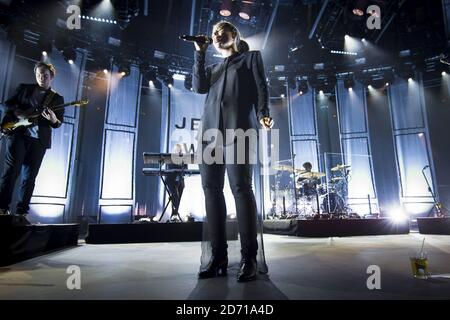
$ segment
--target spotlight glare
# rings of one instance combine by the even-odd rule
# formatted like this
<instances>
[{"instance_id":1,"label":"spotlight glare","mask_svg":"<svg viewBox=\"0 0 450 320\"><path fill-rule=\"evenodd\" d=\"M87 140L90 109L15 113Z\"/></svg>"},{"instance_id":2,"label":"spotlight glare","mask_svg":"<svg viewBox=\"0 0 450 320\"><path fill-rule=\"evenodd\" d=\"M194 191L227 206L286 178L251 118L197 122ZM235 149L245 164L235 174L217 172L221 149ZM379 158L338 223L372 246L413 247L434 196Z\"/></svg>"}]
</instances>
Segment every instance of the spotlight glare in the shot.
<instances>
[{"instance_id":1,"label":"spotlight glare","mask_svg":"<svg viewBox=\"0 0 450 320\"><path fill-rule=\"evenodd\" d=\"M323 93L324 93L322 89L321 91L320 89L319 94L323 95Z\"/></svg>"},{"instance_id":2,"label":"spotlight glare","mask_svg":"<svg viewBox=\"0 0 450 320\"><path fill-rule=\"evenodd\" d=\"M364 38L362 38L362 42L366 42L366 39Z\"/></svg>"},{"instance_id":3,"label":"spotlight glare","mask_svg":"<svg viewBox=\"0 0 450 320\"><path fill-rule=\"evenodd\" d=\"M120 74L123 76L127 75L126 74L126 72L122 71Z\"/></svg>"},{"instance_id":4,"label":"spotlight glare","mask_svg":"<svg viewBox=\"0 0 450 320\"><path fill-rule=\"evenodd\" d=\"M299 95L303 95L303 91L301 91L300 90Z\"/></svg>"},{"instance_id":5,"label":"spotlight glare","mask_svg":"<svg viewBox=\"0 0 450 320\"><path fill-rule=\"evenodd\" d=\"M68 63L72 65L73 63L74 65L74 62L71 58L70 60L69 58Z\"/></svg>"},{"instance_id":6,"label":"spotlight glare","mask_svg":"<svg viewBox=\"0 0 450 320\"><path fill-rule=\"evenodd\" d=\"M171 88L173 87L172 84L168 84L168 87Z\"/></svg>"},{"instance_id":7,"label":"spotlight glare","mask_svg":"<svg viewBox=\"0 0 450 320\"><path fill-rule=\"evenodd\" d=\"M390 213L389 211L389 218L395 223L405 223L408 219L408 217L402 208L395 208L397 209L393 209Z\"/></svg>"},{"instance_id":8,"label":"spotlight glare","mask_svg":"<svg viewBox=\"0 0 450 320\"><path fill-rule=\"evenodd\" d=\"M231 15L231 11L227 9L224 9L220 10L220 15L226 17L230 16Z\"/></svg>"},{"instance_id":9,"label":"spotlight glare","mask_svg":"<svg viewBox=\"0 0 450 320\"><path fill-rule=\"evenodd\" d=\"M104 74L108 74L108 70L106 69L104 69L103 72Z\"/></svg>"},{"instance_id":10,"label":"spotlight glare","mask_svg":"<svg viewBox=\"0 0 450 320\"><path fill-rule=\"evenodd\" d=\"M349 87L348 89L349 91L353 91L352 87Z\"/></svg>"},{"instance_id":11,"label":"spotlight glare","mask_svg":"<svg viewBox=\"0 0 450 320\"><path fill-rule=\"evenodd\" d=\"M413 82L413 80L410 76L410 78L408 78L408 82Z\"/></svg>"},{"instance_id":12,"label":"spotlight glare","mask_svg":"<svg viewBox=\"0 0 450 320\"><path fill-rule=\"evenodd\" d=\"M46 51L42 51L42 55L45 56L47 56L48 55Z\"/></svg>"},{"instance_id":13,"label":"spotlight glare","mask_svg":"<svg viewBox=\"0 0 450 320\"><path fill-rule=\"evenodd\" d=\"M364 12L359 8L354 8L352 11L354 15L355 15L360 17L364 15Z\"/></svg>"},{"instance_id":14,"label":"spotlight glare","mask_svg":"<svg viewBox=\"0 0 450 320\"><path fill-rule=\"evenodd\" d=\"M149 86L154 86L154 84L153 80L149 80Z\"/></svg>"},{"instance_id":15,"label":"spotlight glare","mask_svg":"<svg viewBox=\"0 0 450 320\"><path fill-rule=\"evenodd\" d=\"M384 85L389 86L389 82L388 82Z\"/></svg>"},{"instance_id":16,"label":"spotlight glare","mask_svg":"<svg viewBox=\"0 0 450 320\"><path fill-rule=\"evenodd\" d=\"M444 76L448 74L444 71L442 71L441 75L442 73L442 76Z\"/></svg>"},{"instance_id":17,"label":"spotlight glare","mask_svg":"<svg viewBox=\"0 0 450 320\"><path fill-rule=\"evenodd\" d=\"M368 85L368 89L372 89L373 88L372 85Z\"/></svg>"},{"instance_id":18,"label":"spotlight glare","mask_svg":"<svg viewBox=\"0 0 450 320\"><path fill-rule=\"evenodd\" d=\"M346 34L344 37L347 41L349 39L349 35Z\"/></svg>"},{"instance_id":19,"label":"spotlight glare","mask_svg":"<svg viewBox=\"0 0 450 320\"><path fill-rule=\"evenodd\" d=\"M239 16L243 19L245 20L249 20L250 18L249 14L245 12L239 12Z\"/></svg>"}]
</instances>

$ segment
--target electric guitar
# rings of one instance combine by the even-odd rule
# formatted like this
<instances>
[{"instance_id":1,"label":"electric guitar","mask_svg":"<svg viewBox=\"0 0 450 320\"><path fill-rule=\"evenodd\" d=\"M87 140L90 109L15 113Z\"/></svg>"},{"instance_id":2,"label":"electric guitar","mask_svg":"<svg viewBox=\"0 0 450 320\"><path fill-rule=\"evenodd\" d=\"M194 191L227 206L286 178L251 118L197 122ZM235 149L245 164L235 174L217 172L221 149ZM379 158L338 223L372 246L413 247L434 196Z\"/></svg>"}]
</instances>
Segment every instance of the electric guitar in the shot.
<instances>
[{"instance_id":1,"label":"electric guitar","mask_svg":"<svg viewBox=\"0 0 450 320\"><path fill-rule=\"evenodd\" d=\"M0 132L6 135L10 135L20 130L20 129L30 127L36 125L36 120L41 114L45 108L37 108L31 111L25 109L23 115L15 115L13 111L7 112L3 118L0 127ZM48 108L54 111L64 108L68 106L76 106L78 107L83 106L89 103L89 99L83 99L81 100L74 101L67 103L58 105Z\"/></svg>"}]
</instances>

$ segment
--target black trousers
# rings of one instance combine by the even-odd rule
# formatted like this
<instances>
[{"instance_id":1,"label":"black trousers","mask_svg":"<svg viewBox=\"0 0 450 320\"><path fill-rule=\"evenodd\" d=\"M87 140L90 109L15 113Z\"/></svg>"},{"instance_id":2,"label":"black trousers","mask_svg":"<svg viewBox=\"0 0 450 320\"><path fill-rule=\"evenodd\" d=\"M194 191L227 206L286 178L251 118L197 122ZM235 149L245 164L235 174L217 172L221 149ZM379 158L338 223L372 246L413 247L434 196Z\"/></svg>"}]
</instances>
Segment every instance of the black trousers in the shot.
<instances>
[{"instance_id":1,"label":"black trousers","mask_svg":"<svg viewBox=\"0 0 450 320\"><path fill-rule=\"evenodd\" d=\"M236 209L241 245L241 253L242 257L256 259L258 246L257 239L257 222L256 218L257 214L256 203L252 187L252 179L253 165L249 164L237 164L233 163L217 164L206 164L204 163L199 165L204 193L209 237L211 242L212 252L212 256L222 256L227 254L226 225L227 210L223 191L224 185L225 169L227 173L229 182L235 201Z\"/></svg>"},{"instance_id":2,"label":"black trousers","mask_svg":"<svg viewBox=\"0 0 450 320\"><path fill-rule=\"evenodd\" d=\"M19 192L19 200L16 209L16 214L26 214L29 210L29 205L35 185L35 181L39 171L46 149L42 145L39 140L23 135L18 134L6 137L6 146L5 165L2 176L0 180L0 208L5 209L9 209L16 181L22 169L22 180Z\"/></svg>"}]
</instances>

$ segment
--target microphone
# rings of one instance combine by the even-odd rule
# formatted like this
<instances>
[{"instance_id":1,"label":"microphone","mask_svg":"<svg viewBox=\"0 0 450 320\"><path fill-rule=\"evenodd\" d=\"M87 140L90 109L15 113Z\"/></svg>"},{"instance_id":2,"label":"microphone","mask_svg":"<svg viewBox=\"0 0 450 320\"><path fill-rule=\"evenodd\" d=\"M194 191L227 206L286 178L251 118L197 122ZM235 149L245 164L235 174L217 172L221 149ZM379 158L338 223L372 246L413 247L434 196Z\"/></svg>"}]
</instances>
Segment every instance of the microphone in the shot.
<instances>
[{"instance_id":1,"label":"microphone","mask_svg":"<svg viewBox=\"0 0 450 320\"><path fill-rule=\"evenodd\" d=\"M208 44L213 42L212 38L203 36L196 36L186 35L182 35L178 37L180 38L178 39L191 42L196 42L200 44L208 43Z\"/></svg>"}]
</instances>

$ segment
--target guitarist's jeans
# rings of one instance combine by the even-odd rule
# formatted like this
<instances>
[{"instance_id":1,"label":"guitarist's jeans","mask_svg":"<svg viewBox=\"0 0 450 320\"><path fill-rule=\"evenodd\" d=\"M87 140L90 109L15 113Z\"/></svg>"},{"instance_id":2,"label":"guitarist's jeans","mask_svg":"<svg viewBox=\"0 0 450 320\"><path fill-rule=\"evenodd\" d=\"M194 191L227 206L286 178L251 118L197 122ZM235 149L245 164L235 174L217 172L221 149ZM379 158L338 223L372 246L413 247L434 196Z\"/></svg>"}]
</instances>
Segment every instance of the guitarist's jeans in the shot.
<instances>
[{"instance_id":1,"label":"guitarist's jeans","mask_svg":"<svg viewBox=\"0 0 450 320\"><path fill-rule=\"evenodd\" d=\"M44 156L46 151L38 139L33 138L19 134L6 136L6 149L5 164L2 176L0 180L0 208L5 209L9 209L12 198L15 183L23 167L23 179L20 185L19 196L16 213L19 214L27 214L29 209L29 205L35 185L35 181Z\"/></svg>"}]
</instances>

